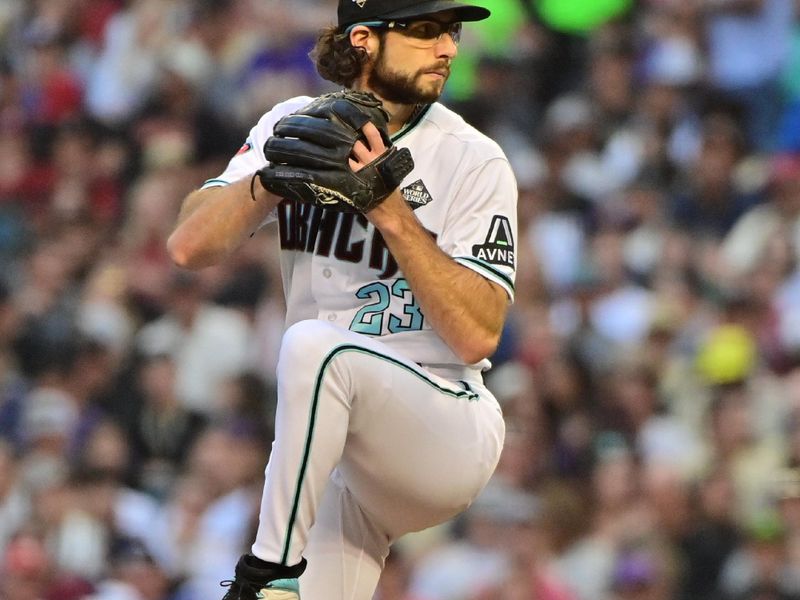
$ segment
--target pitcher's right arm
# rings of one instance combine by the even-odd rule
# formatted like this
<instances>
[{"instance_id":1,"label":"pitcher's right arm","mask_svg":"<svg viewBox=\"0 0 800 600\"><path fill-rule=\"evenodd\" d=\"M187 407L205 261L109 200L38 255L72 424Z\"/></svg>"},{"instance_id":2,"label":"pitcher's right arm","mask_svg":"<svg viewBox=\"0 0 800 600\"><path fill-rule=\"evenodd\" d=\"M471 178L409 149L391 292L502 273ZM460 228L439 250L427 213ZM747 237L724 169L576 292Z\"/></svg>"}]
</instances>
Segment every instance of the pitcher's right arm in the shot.
<instances>
[{"instance_id":1,"label":"pitcher's right arm","mask_svg":"<svg viewBox=\"0 0 800 600\"><path fill-rule=\"evenodd\" d=\"M246 177L229 185L213 187L193 191L184 199L176 225L167 242L168 254L178 266L189 269L199 269L219 263L241 245L261 224L280 201L279 197L265 190L256 178ZM251 182L253 187L253 197L251 197Z\"/></svg>"}]
</instances>

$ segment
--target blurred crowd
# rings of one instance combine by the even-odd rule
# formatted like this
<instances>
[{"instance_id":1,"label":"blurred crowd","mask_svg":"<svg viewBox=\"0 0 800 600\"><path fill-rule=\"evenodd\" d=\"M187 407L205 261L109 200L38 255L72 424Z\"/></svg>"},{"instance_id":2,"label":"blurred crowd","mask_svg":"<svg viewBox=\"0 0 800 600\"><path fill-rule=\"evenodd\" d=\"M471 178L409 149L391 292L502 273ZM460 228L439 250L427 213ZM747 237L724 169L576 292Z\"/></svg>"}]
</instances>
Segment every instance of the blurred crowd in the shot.
<instances>
[{"instance_id":1,"label":"blurred crowd","mask_svg":"<svg viewBox=\"0 0 800 600\"><path fill-rule=\"evenodd\" d=\"M480 0L496 17L467 28L444 102L502 145L516 170L520 189L517 296L487 381L505 409L508 437L497 473L471 508L451 523L401 539L391 554L375 600L800 600L800 4L793 0L560 0ZM307 57L319 28L333 21L336 0L0 0L0 599L12 600L212 600L253 538L265 464L273 435L274 371L284 312L274 229L261 230L224 265L190 273L175 269L164 246L184 195L221 171L261 114L280 99L330 90ZM608 13L578 24L555 19L556 5L583 14Z\"/></svg>"}]
</instances>

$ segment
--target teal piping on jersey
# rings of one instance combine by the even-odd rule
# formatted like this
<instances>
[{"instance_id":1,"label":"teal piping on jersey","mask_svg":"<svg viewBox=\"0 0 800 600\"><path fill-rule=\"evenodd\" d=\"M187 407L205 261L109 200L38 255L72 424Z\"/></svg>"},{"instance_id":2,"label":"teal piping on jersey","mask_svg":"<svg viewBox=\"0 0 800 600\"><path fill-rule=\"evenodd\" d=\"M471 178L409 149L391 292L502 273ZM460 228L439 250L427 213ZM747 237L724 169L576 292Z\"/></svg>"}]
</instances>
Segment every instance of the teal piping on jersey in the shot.
<instances>
[{"instance_id":1,"label":"teal piping on jersey","mask_svg":"<svg viewBox=\"0 0 800 600\"><path fill-rule=\"evenodd\" d=\"M468 382L467 382L463 380L459 380L459 383L463 386L466 391L471 392L472 392L472 389Z\"/></svg>"},{"instance_id":2,"label":"teal piping on jersey","mask_svg":"<svg viewBox=\"0 0 800 600\"><path fill-rule=\"evenodd\" d=\"M373 356L393 364L414 375L443 394L472 402L479 400L479 395L470 389L461 391L452 390L440 385L421 372L394 358L356 345L346 344L333 348L324 359L316 375L303 454L299 471L282 553L281 564L286 564L290 547L292 530L296 519L299 506L301 490L309 459L316 420L321 387L327 368L335 357L347 352L355 352Z\"/></svg>"},{"instance_id":3,"label":"teal piping on jersey","mask_svg":"<svg viewBox=\"0 0 800 600\"><path fill-rule=\"evenodd\" d=\"M202 184L201 189L206 187L210 187L223 186L229 185L229 182L221 179L209 179ZM214 186L209 184L219 184Z\"/></svg>"},{"instance_id":4,"label":"teal piping on jersey","mask_svg":"<svg viewBox=\"0 0 800 600\"><path fill-rule=\"evenodd\" d=\"M513 280L507 275L492 267L488 263L472 257L454 257L455 261L475 270L496 281L510 292L513 298L515 289Z\"/></svg>"},{"instance_id":5,"label":"teal piping on jersey","mask_svg":"<svg viewBox=\"0 0 800 600\"><path fill-rule=\"evenodd\" d=\"M414 118L408 122L397 132L390 137L393 143L398 141L419 124L430 109L432 105L430 104L424 106Z\"/></svg>"}]
</instances>

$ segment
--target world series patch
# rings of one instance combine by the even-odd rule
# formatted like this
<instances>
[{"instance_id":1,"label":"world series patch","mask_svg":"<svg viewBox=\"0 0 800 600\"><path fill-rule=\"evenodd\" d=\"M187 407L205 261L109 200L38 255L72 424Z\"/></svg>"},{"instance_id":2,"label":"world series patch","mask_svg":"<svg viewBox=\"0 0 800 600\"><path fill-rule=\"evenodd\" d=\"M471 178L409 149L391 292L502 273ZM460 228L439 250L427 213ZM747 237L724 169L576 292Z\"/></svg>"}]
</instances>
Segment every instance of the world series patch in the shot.
<instances>
[{"instance_id":1,"label":"world series patch","mask_svg":"<svg viewBox=\"0 0 800 600\"><path fill-rule=\"evenodd\" d=\"M514 244L511 226L509 221L505 216L495 215L492 219L489 231L483 244L477 244L472 246L472 253L474 257L487 263L514 268L515 260L515 255Z\"/></svg>"},{"instance_id":2,"label":"world series patch","mask_svg":"<svg viewBox=\"0 0 800 600\"><path fill-rule=\"evenodd\" d=\"M427 205L428 203L432 201L432 197L421 179L416 181L401 189L401 192L407 202L413 210L419 207Z\"/></svg>"}]
</instances>

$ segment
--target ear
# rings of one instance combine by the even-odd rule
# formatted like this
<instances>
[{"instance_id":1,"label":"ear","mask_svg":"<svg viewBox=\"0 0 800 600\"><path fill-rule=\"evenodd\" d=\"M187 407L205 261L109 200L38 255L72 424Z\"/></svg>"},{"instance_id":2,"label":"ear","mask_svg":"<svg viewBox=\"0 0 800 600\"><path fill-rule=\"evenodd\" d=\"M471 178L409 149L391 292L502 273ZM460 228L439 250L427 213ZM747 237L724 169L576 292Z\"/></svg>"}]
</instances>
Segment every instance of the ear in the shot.
<instances>
[{"instance_id":1,"label":"ear","mask_svg":"<svg viewBox=\"0 0 800 600\"><path fill-rule=\"evenodd\" d=\"M379 42L377 36L375 36L371 29L363 25L357 25L350 33L350 42L353 47L360 47L365 49L368 55L373 54L376 50Z\"/></svg>"}]
</instances>

